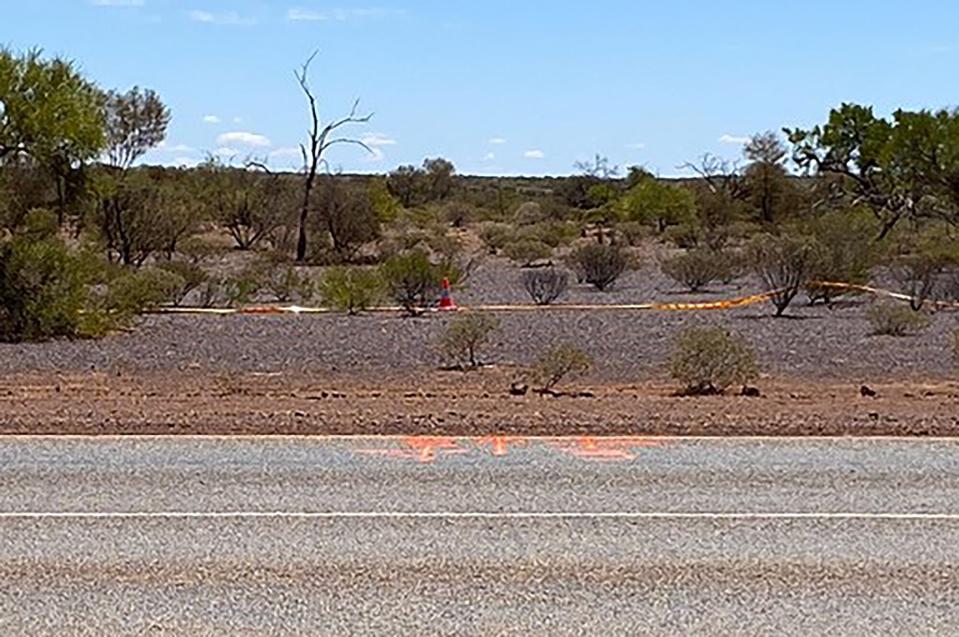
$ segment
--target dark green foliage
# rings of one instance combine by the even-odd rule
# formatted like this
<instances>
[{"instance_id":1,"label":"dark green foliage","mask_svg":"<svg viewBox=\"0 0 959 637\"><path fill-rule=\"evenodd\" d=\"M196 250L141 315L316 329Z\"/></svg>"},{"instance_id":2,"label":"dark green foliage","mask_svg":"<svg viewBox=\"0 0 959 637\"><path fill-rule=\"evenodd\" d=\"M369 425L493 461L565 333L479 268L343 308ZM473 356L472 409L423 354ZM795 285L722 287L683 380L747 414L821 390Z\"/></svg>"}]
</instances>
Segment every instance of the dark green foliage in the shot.
<instances>
[{"instance_id":1,"label":"dark green foliage","mask_svg":"<svg viewBox=\"0 0 959 637\"><path fill-rule=\"evenodd\" d=\"M721 394L734 385L744 385L758 378L758 371L755 354L750 347L721 328L688 328L681 333L677 340L670 367L672 377L683 384L684 392L689 395Z\"/></svg>"},{"instance_id":2,"label":"dark green foliage","mask_svg":"<svg viewBox=\"0 0 959 637\"><path fill-rule=\"evenodd\" d=\"M630 263L629 257L623 249L617 245L600 244L596 243L582 246L572 252L569 259L570 265L581 281L589 283L599 290L604 291L608 290L625 271Z\"/></svg>"},{"instance_id":3,"label":"dark green foliage","mask_svg":"<svg viewBox=\"0 0 959 637\"><path fill-rule=\"evenodd\" d=\"M418 314L422 309L435 305L440 295L442 278L448 275L448 271L443 267L433 263L425 252L418 250L395 255L386 260L380 267L380 274L388 295L411 315Z\"/></svg>"},{"instance_id":4,"label":"dark green foliage","mask_svg":"<svg viewBox=\"0 0 959 637\"><path fill-rule=\"evenodd\" d=\"M81 337L82 315L88 301L89 265L82 256L71 251L63 241L54 236L37 238L24 236L0 244L0 341L36 341L59 337Z\"/></svg>"},{"instance_id":5,"label":"dark green foliage","mask_svg":"<svg viewBox=\"0 0 959 637\"><path fill-rule=\"evenodd\" d=\"M125 322L146 310L154 309L164 304L172 302L185 285L184 279L178 274L170 270L161 268L144 268L140 270L126 270L108 282L105 295L102 301L104 309L112 313Z\"/></svg>"}]
</instances>

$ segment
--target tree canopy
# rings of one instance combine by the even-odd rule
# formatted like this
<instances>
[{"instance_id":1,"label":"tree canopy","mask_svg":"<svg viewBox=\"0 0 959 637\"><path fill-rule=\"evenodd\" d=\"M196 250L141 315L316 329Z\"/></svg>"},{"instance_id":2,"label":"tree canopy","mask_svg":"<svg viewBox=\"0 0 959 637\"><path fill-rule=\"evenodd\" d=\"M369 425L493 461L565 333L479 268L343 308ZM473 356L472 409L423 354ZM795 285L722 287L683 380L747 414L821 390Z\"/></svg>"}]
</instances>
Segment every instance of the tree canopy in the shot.
<instances>
[{"instance_id":1,"label":"tree canopy","mask_svg":"<svg viewBox=\"0 0 959 637\"><path fill-rule=\"evenodd\" d=\"M946 110L895 111L891 119L877 117L871 107L847 103L832 111L826 123L808 130L785 129L793 148L793 161L808 173L828 178L830 195L852 205L865 205L881 223L880 238L884 237L903 219L915 220L937 218L959 225L959 113Z\"/></svg>"},{"instance_id":2,"label":"tree canopy","mask_svg":"<svg viewBox=\"0 0 959 637\"><path fill-rule=\"evenodd\" d=\"M0 161L8 161L18 156L26 156L41 164L64 163L68 164L95 158L105 146L103 95L96 85L84 78L77 70L72 62L59 57L44 60L41 50L35 49L19 57L8 49L0 48Z\"/></svg>"}]
</instances>

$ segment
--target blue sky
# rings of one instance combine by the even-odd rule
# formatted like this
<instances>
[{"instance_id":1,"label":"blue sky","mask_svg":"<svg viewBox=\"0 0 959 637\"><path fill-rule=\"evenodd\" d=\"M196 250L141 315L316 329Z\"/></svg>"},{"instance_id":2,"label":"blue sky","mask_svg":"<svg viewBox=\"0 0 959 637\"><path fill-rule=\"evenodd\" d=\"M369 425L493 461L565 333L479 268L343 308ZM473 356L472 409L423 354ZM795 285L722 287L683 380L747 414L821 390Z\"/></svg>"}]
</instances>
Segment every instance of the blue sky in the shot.
<instances>
[{"instance_id":1,"label":"blue sky","mask_svg":"<svg viewBox=\"0 0 959 637\"><path fill-rule=\"evenodd\" d=\"M342 147L329 155L332 165L346 171L381 172L431 156L444 156L467 174L569 174L575 162L601 152L621 166L640 164L662 175L680 174L679 165L706 152L737 158L742 138L754 132L820 122L830 108L845 100L870 103L883 113L898 107L945 107L959 104L954 80L959 56L959 3L944 1L893 2L848 0L793 3L726 0L548 2L488 0L468 3L408 0L356 4L307 0L32 0L5 3L0 42L19 50L34 46L71 57L101 86L125 89L135 84L156 89L174 111L166 147L150 154L150 162L192 163L209 153L268 156L273 165L286 168L299 163L294 150L305 134L308 114L291 71L315 49L320 50L311 75L325 118L342 115L356 97L375 115L371 123L353 130L375 148L374 157L355 147Z\"/></svg>"}]
</instances>

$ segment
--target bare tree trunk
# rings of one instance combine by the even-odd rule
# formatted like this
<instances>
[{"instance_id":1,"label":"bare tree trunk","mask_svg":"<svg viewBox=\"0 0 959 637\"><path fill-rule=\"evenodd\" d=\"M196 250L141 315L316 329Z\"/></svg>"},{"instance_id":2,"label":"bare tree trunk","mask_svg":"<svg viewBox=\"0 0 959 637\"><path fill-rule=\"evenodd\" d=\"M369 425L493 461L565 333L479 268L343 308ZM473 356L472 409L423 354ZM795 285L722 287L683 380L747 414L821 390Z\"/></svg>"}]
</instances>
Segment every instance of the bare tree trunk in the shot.
<instances>
[{"instance_id":1,"label":"bare tree trunk","mask_svg":"<svg viewBox=\"0 0 959 637\"><path fill-rule=\"evenodd\" d=\"M309 68L317 54L315 51L295 74L301 89L307 98L310 107L311 127L309 134L309 148L304 143L300 145L305 174L303 197L298 222L298 235L296 251L296 261L301 263L305 261L308 247L307 231L306 227L309 214L310 200L319 168L324 161L324 153L330 147L336 144L351 144L360 146L372 155L372 149L360 140L349 138L330 138L331 134L344 125L358 123L367 123L373 115L358 116L359 100L355 101L349 115L321 127L316 98L309 86L308 80Z\"/></svg>"}]
</instances>

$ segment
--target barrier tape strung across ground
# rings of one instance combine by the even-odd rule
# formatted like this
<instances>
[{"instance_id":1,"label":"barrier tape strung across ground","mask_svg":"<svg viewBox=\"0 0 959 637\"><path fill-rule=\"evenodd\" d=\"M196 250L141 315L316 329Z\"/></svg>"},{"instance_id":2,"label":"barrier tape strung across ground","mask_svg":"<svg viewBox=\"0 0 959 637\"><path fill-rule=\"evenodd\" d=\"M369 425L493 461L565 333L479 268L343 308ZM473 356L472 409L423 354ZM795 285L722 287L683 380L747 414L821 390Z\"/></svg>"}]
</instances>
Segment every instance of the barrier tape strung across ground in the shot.
<instances>
[{"instance_id":1,"label":"barrier tape strung across ground","mask_svg":"<svg viewBox=\"0 0 959 637\"><path fill-rule=\"evenodd\" d=\"M457 308L463 310L498 312L611 310L624 311L717 311L735 309L766 302L783 291L778 290L726 300L682 303L667 303L655 302L636 304L563 304L547 305L521 304L502 305L488 304ZM275 315L326 314L337 313L335 309L318 307L303 307L295 306L254 306L242 308L188 308L168 307L155 309L151 313L164 314L227 315ZM908 295L863 285L825 281L813 282L812 286L855 292L860 292L907 302L914 300ZM397 306L382 306L366 310L372 313L405 313L404 308ZM945 308L959 309L959 302L930 301L930 304L940 309ZM440 312L439 308L427 308L423 312Z\"/></svg>"}]
</instances>

